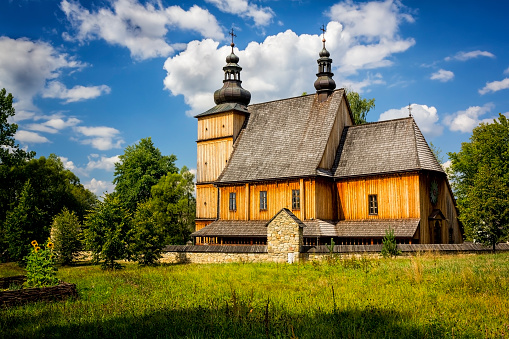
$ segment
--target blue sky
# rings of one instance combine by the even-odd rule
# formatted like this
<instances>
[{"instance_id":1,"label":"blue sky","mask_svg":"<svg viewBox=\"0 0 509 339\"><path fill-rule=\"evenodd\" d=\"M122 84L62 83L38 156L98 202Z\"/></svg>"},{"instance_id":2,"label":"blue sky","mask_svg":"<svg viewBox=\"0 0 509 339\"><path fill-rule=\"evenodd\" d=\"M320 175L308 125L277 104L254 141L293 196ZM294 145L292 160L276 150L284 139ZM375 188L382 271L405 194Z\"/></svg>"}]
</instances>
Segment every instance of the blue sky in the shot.
<instances>
[{"instance_id":1,"label":"blue sky","mask_svg":"<svg viewBox=\"0 0 509 339\"><path fill-rule=\"evenodd\" d=\"M214 0L177 2L160 0L2 0L0 15L0 88L4 87L15 96L16 120L19 127L16 137L21 146L37 152L38 157L54 153L61 157L65 165L79 176L84 185L99 195L106 190L111 193L114 165L125 147L149 136L163 154L175 154L178 159L177 165L196 169L196 119L191 117L213 106L213 92L222 86L222 68L230 49L228 31L233 26L237 35L235 52L240 58L243 86L252 93L252 103L299 95L303 92L313 93L318 54L321 47L320 26L327 26L326 43L332 59L336 85L359 91L363 97L376 98L376 108L368 114L369 122L407 116L409 103L416 121L427 139L446 152L457 152L479 122L490 121L501 113L509 115L509 24L507 18L509 4L504 1L282 1Z\"/></svg>"}]
</instances>

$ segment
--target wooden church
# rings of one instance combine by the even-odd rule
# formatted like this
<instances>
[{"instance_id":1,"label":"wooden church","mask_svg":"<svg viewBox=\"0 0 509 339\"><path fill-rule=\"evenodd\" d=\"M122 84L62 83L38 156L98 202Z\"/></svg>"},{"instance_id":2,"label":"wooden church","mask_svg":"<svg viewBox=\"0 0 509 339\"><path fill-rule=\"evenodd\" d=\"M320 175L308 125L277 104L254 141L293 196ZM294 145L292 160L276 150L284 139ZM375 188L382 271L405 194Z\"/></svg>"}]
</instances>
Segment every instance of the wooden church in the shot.
<instances>
[{"instance_id":1,"label":"wooden church","mask_svg":"<svg viewBox=\"0 0 509 339\"><path fill-rule=\"evenodd\" d=\"M463 239L454 198L446 174L434 156L413 117L356 125L354 123L345 90L336 88L331 69L332 60L323 40L323 48L319 53L317 79L314 84L317 93L250 105L251 94L241 86L239 59L233 52L227 56L224 71L223 87L213 94L216 106L198 115L196 207L196 230L192 235L195 245L218 245L267 244L267 223L284 207L303 223L303 245L322 245L334 239L336 244L380 244L388 228L393 229L398 243L461 243Z\"/></svg>"}]
</instances>

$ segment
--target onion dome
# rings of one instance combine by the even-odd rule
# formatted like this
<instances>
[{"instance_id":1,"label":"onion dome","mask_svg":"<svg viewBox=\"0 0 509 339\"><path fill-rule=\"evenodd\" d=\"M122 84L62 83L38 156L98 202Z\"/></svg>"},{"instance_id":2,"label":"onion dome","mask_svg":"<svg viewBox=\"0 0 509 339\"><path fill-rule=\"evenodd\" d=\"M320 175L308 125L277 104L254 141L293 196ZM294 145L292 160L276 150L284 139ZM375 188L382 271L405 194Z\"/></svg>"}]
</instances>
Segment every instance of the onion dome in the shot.
<instances>
[{"instance_id":1,"label":"onion dome","mask_svg":"<svg viewBox=\"0 0 509 339\"><path fill-rule=\"evenodd\" d=\"M332 77L334 75L331 70L332 59L329 58L330 54L325 47L325 38L322 39L323 45L323 49L319 53L320 58L317 60L318 66L318 73L315 75L318 77L314 83L314 86L319 96L319 101L324 101L333 91L336 87L336 84Z\"/></svg>"},{"instance_id":2,"label":"onion dome","mask_svg":"<svg viewBox=\"0 0 509 339\"><path fill-rule=\"evenodd\" d=\"M238 103L246 106L249 104L251 97L251 93L241 87L240 73L242 69L238 64L239 57L235 55L233 49L235 43L231 43L232 50L231 54L226 57L226 66L223 67L224 74L223 87L220 89L215 91L214 96L214 100L217 106L224 103Z\"/></svg>"}]
</instances>

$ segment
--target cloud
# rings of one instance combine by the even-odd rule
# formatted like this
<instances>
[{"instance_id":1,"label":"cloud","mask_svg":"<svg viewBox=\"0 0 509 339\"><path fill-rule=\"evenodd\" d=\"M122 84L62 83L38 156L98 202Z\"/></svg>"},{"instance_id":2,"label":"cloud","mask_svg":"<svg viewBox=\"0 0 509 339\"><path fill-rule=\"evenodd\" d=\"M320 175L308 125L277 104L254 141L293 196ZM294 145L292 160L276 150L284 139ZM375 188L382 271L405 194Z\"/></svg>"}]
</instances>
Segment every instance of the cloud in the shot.
<instances>
[{"instance_id":1,"label":"cloud","mask_svg":"<svg viewBox=\"0 0 509 339\"><path fill-rule=\"evenodd\" d=\"M43 143L47 143L50 142L46 137L42 136L37 133L23 130L18 130L15 135L15 139L19 142L23 144Z\"/></svg>"},{"instance_id":2,"label":"cloud","mask_svg":"<svg viewBox=\"0 0 509 339\"><path fill-rule=\"evenodd\" d=\"M265 26L269 24L272 20L274 13L271 8L267 7L260 7L245 0L205 0L214 5L223 12L237 15L244 18L248 18L253 19L256 26Z\"/></svg>"},{"instance_id":3,"label":"cloud","mask_svg":"<svg viewBox=\"0 0 509 339\"><path fill-rule=\"evenodd\" d=\"M54 134L66 128L75 126L82 121L73 117L65 119L57 115L55 116L50 116L48 120L42 123L34 124L30 124L25 127L31 130L36 131Z\"/></svg>"},{"instance_id":4,"label":"cloud","mask_svg":"<svg viewBox=\"0 0 509 339\"><path fill-rule=\"evenodd\" d=\"M35 114L31 112L37 109L33 103L33 98L45 88L46 81L59 77L62 70L67 68L74 69L80 69L87 66L64 53L60 53L49 44L45 42L37 41L31 41L25 38L13 39L3 36L0 39L0 88L7 88L13 95L16 101L15 107L17 111L24 111L24 118L31 117Z\"/></svg>"},{"instance_id":5,"label":"cloud","mask_svg":"<svg viewBox=\"0 0 509 339\"><path fill-rule=\"evenodd\" d=\"M451 80L454 78L454 74L453 72L442 69L439 70L439 71L432 74L430 78L430 79L434 80L438 80L442 82L446 82Z\"/></svg>"},{"instance_id":6,"label":"cloud","mask_svg":"<svg viewBox=\"0 0 509 339\"><path fill-rule=\"evenodd\" d=\"M484 87L478 91L481 95L483 95L489 92L496 92L504 89L508 89L509 87L509 78L506 78L501 81L499 81L487 82L485 87Z\"/></svg>"},{"instance_id":7,"label":"cloud","mask_svg":"<svg viewBox=\"0 0 509 339\"><path fill-rule=\"evenodd\" d=\"M392 62L389 58L392 54L405 51L416 43L413 39L401 39L398 35L400 22L414 22L410 15L402 13L403 7L392 1L386 1L355 5L350 2L343 3L343 7L333 6L327 14L332 18L344 21L344 25L336 21L329 22L327 26L327 47L333 58L340 58L333 63L336 84L346 84L362 89L374 84L381 84L384 80L378 75L370 75L360 83L345 78L361 70L390 66ZM318 54L322 47L321 36L305 34L299 35L290 30L275 35L267 36L262 43L252 42L243 50L234 50L241 60L243 87L252 93L252 103L299 95L305 91L314 91L313 85L316 75ZM210 39L199 41L191 41L181 53L167 59L164 65L167 75L164 81L164 87L174 95L183 95L185 102L192 108L185 113L192 115L202 112L214 106L213 92L221 87L223 77L222 70L226 57L231 51L229 46L218 47L219 43Z\"/></svg>"},{"instance_id":8,"label":"cloud","mask_svg":"<svg viewBox=\"0 0 509 339\"><path fill-rule=\"evenodd\" d=\"M91 171L97 169L101 169L106 171L113 172L115 168L115 163L120 162L119 154L114 156L110 157L101 156L98 160L92 160L90 157L88 163L86 167L87 171Z\"/></svg>"},{"instance_id":9,"label":"cloud","mask_svg":"<svg viewBox=\"0 0 509 339\"><path fill-rule=\"evenodd\" d=\"M114 183L99 180L92 178L89 182L85 183L84 182L84 187L88 189L92 192L98 196L102 196L105 193L111 193L114 191L115 187Z\"/></svg>"},{"instance_id":10,"label":"cloud","mask_svg":"<svg viewBox=\"0 0 509 339\"><path fill-rule=\"evenodd\" d=\"M487 51L486 51L474 50L476 51L464 52L462 51L451 57L446 57L445 60L448 61L455 60L462 61L466 61L470 59L477 58L482 56L483 57L495 58L495 55Z\"/></svg>"},{"instance_id":11,"label":"cloud","mask_svg":"<svg viewBox=\"0 0 509 339\"><path fill-rule=\"evenodd\" d=\"M87 87L79 85L75 86L71 89L67 89L65 85L58 81L51 81L44 90L42 94L43 98L56 98L65 100L66 103L81 101L95 98L104 94L109 94L111 90L109 86L104 85Z\"/></svg>"},{"instance_id":12,"label":"cloud","mask_svg":"<svg viewBox=\"0 0 509 339\"><path fill-rule=\"evenodd\" d=\"M439 117L438 116L436 107L431 106L416 104L411 104L412 114L418 126L422 132L425 136L431 138L440 135L443 131L443 127L438 124ZM409 116L408 105L399 109L392 109L388 110L380 115L379 120L380 121L401 118Z\"/></svg>"},{"instance_id":13,"label":"cloud","mask_svg":"<svg viewBox=\"0 0 509 339\"><path fill-rule=\"evenodd\" d=\"M117 129L111 127L101 126L92 127L82 126L73 127L75 131L86 137L86 138L78 140L79 142L86 145L90 145L94 148L101 150L109 150L113 148L121 148L121 145L125 142L122 138L117 135L120 133Z\"/></svg>"},{"instance_id":14,"label":"cloud","mask_svg":"<svg viewBox=\"0 0 509 339\"><path fill-rule=\"evenodd\" d=\"M505 69L503 73L505 74L509 74L509 66L506 70Z\"/></svg>"},{"instance_id":15,"label":"cloud","mask_svg":"<svg viewBox=\"0 0 509 339\"><path fill-rule=\"evenodd\" d=\"M479 117L491 111L494 107L494 103L488 103L481 107L479 106L472 106L467 109L463 111L459 111L451 115L444 117L444 123L448 126L451 131L459 131L463 133L470 133L479 123L484 122L491 122L493 119L486 119L480 120Z\"/></svg>"},{"instance_id":16,"label":"cloud","mask_svg":"<svg viewBox=\"0 0 509 339\"><path fill-rule=\"evenodd\" d=\"M81 42L103 39L110 44L126 47L130 50L131 56L138 60L142 60L157 57L165 57L174 53L174 49L168 42L166 38L168 30L175 27L181 29L194 31L207 38L224 39L224 35L215 17L206 10L194 4L187 12L178 6L163 7L162 2L141 4L136 0L114 0L110 2L111 8L101 8L96 11L90 11L82 6L76 1L62 0L60 6L76 33L74 38L68 32L63 37L69 40L76 39Z\"/></svg>"}]
</instances>

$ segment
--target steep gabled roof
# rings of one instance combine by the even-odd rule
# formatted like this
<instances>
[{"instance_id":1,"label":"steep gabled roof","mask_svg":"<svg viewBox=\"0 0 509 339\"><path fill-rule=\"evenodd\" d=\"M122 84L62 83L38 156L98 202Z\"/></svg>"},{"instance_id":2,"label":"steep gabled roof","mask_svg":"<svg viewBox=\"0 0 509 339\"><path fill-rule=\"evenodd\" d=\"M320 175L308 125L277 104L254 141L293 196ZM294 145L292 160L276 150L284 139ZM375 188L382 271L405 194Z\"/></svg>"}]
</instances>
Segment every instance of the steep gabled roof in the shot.
<instances>
[{"instance_id":1,"label":"steep gabled roof","mask_svg":"<svg viewBox=\"0 0 509 339\"><path fill-rule=\"evenodd\" d=\"M318 102L316 94L268 102L249 106L250 117L246 127L239 136L228 164L216 182L220 183L243 182L250 181L309 176L317 174L317 167L323 155L334 121L345 92L341 89L333 92L326 101Z\"/></svg>"},{"instance_id":2,"label":"steep gabled roof","mask_svg":"<svg viewBox=\"0 0 509 339\"><path fill-rule=\"evenodd\" d=\"M404 172L418 170L428 170L440 172L444 172L431 151L413 118L406 118L372 123L356 126L345 127L337 153L335 165L333 169L335 177L339 178L387 173Z\"/></svg>"}]
</instances>

